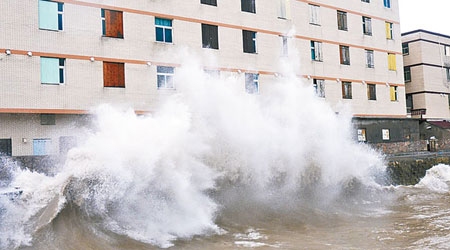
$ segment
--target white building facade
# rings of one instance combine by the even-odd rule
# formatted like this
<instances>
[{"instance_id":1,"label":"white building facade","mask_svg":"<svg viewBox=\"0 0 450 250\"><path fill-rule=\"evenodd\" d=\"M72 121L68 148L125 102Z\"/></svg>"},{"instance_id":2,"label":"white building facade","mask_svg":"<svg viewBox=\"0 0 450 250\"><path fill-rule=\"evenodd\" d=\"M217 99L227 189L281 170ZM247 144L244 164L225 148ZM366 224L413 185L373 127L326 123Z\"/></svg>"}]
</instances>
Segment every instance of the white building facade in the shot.
<instances>
[{"instance_id":1,"label":"white building facade","mask_svg":"<svg viewBox=\"0 0 450 250\"><path fill-rule=\"evenodd\" d=\"M334 107L343 103L350 105L355 117L402 118L407 116L398 5L398 0L151 0L54 0L1 0L0 5L0 121L0 151L8 155L36 155L57 154L76 141L74 136L91 108L103 103L131 106L139 113L153 112L157 100L177 90L173 78L181 62L175 53L186 46L191 52L203 58L209 58L212 53L216 59L214 65L205 59L203 68L230 74L246 73L243 79L243 92L264 94L265 88L279 73L278 59L295 48L299 55L301 77L316 87L318 95L326 100Z\"/></svg>"},{"instance_id":2,"label":"white building facade","mask_svg":"<svg viewBox=\"0 0 450 250\"><path fill-rule=\"evenodd\" d=\"M436 33L424 30L416 30L402 34L405 71L406 93L408 110L410 110L412 117L421 118L431 120L450 120L450 36Z\"/></svg>"}]
</instances>

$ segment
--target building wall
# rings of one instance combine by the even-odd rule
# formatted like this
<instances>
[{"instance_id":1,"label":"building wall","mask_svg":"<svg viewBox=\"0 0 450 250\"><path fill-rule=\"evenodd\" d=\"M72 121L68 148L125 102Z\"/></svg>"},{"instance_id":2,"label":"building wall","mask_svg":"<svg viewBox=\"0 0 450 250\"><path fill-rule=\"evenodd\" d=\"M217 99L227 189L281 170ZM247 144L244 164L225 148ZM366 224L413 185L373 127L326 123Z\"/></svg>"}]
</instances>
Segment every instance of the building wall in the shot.
<instances>
[{"instance_id":1,"label":"building wall","mask_svg":"<svg viewBox=\"0 0 450 250\"><path fill-rule=\"evenodd\" d=\"M289 1L292 15L286 19L278 18L279 1L256 0L256 14L242 12L240 0L218 1L218 7L200 4L200 0L137 0L133 1L119 0L103 0L59 1L64 3L64 30L58 32L39 29L38 0L2 0L0 4L0 71L7 73L0 75L0 113L87 113L92 108L103 103L132 107L138 111L150 112L156 109L158 101L177 91L171 90L157 90L156 66L161 65L178 67L184 60L185 51L189 51L189 57L197 57L203 67L222 70L225 74L238 75L238 71L260 73L260 94L264 94L278 72L283 70L279 60L282 56L282 36L289 36L289 58L296 67L297 74L305 79L305 84L312 84L312 78L325 79L326 99L336 110L343 104L349 105L354 115L360 117L406 117L406 108L398 4L398 0L392 0L392 8L384 8L382 1L363 2L355 0L293 0ZM41 85L40 56L66 57L65 83L60 85ZM101 8L123 11L124 39L102 37ZM125 88L103 88L103 61L125 62ZM173 44L168 44L155 41L155 17L173 19ZM218 25L219 50L202 48L201 23ZM257 54L242 53L242 29L257 31ZM311 40L323 42L323 62L311 61ZM309 24L309 3L320 6L320 25ZM337 10L347 11L348 31L340 31L337 27ZM339 45L350 46L350 65L340 65ZM343 100L341 83L337 80L352 82L353 100ZM363 34L362 16L372 16L373 36ZM365 49L374 50L375 69L366 68ZM377 84L377 101L369 101L367 95L367 83ZM396 53L397 71L388 71L388 53ZM386 39L385 21L394 23L393 40ZM398 86L398 101L390 101L389 86ZM15 149L15 153L29 152L29 149ZM12 55L6 56L5 49L12 49ZM242 73L240 78L244 87L244 78ZM5 134L16 134L5 130ZM182 85L182 79L175 82ZM33 56L26 55L29 50ZM90 62L92 56L96 61ZM31 119L32 115L25 115Z\"/></svg>"},{"instance_id":2,"label":"building wall","mask_svg":"<svg viewBox=\"0 0 450 250\"><path fill-rule=\"evenodd\" d=\"M86 116L74 115L56 115L55 125L41 125L40 114L0 114L0 139L12 139L12 155L16 156L33 155L33 139L51 139L52 142L49 154L59 154L60 150L65 145L60 145L59 141L61 136L69 136L79 138L84 129L89 124Z\"/></svg>"},{"instance_id":3,"label":"building wall","mask_svg":"<svg viewBox=\"0 0 450 250\"><path fill-rule=\"evenodd\" d=\"M411 82L406 82L406 94L411 94L413 98L413 110L426 110L426 114L416 114L416 117L420 117L426 119L450 119L450 108L449 103L450 87L450 83L447 79L446 68L450 68L450 56L446 56L444 51L445 45L450 46L450 37L426 31L418 31L404 34L402 38L404 43L409 45L409 55L404 55L404 61L405 67L411 67Z\"/></svg>"},{"instance_id":4,"label":"building wall","mask_svg":"<svg viewBox=\"0 0 450 250\"><path fill-rule=\"evenodd\" d=\"M371 144L386 143L393 143L409 141L416 141L420 139L419 120L415 119L382 119L360 118L355 118L353 121L354 127L357 129L366 129L366 142ZM383 140L383 136L382 129L389 129L389 140Z\"/></svg>"}]
</instances>

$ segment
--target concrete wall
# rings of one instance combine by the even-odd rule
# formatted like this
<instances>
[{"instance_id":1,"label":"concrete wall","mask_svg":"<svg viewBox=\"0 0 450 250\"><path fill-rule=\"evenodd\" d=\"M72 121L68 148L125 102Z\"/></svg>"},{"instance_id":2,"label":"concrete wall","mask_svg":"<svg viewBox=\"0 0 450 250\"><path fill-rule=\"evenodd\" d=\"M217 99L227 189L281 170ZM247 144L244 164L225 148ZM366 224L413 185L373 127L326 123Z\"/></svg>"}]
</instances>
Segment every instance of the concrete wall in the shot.
<instances>
[{"instance_id":1,"label":"concrete wall","mask_svg":"<svg viewBox=\"0 0 450 250\"><path fill-rule=\"evenodd\" d=\"M373 119L355 118L353 122L355 129L366 129L366 135L367 143L373 144L382 143L390 143L410 141L414 141L419 140L420 135L419 124L419 120L413 119ZM388 140L383 140L382 131L384 129L389 129L390 139Z\"/></svg>"},{"instance_id":2,"label":"concrete wall","mask_svg":"<svg viewBox=\"0 0 450 250\"><path fill-rule=\"evenodd\" d=\"M404 66L411 66L411 82L406 83L406 94L413 94L413 110L426 109L426 114L421 116L415 116L427 119L450 119L450 108L449 104L450 86L450 82L448 82L445 67L450 68L450 56L445 56L444 45L450 45L450 37L438 34L432 34L426 31L416 31L418 32L408 33L402 36L403 43L409 44L409 55L404 55Z\"/></svg>"}]
</instances>

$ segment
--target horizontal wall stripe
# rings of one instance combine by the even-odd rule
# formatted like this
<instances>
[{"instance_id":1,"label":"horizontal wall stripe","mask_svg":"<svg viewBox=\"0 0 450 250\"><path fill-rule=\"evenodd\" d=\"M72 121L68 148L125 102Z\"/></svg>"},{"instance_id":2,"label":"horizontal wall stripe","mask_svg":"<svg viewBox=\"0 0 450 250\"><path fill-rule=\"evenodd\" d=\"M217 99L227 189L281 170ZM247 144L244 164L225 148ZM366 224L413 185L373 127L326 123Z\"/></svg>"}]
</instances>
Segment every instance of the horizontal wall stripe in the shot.
<instances>
[{"instance_id":1,"label":"horizontal wall stripe","mask_svg":"<svg viewBox=\"0 0 450 250\"><path fill-rule=\"evenodd\" d=\"M425 66L433 67L442 68L450 68L450 66L444 66L435 64L423 63L417 63L419 64L407 65L403 66L406 67L410 67Z\"/></svg>"},{"instance_id":2,"label":"horizontal wall stripe","mask_svg":"<svg viewBox=\"0 0 450 250\"><path fill-rule=\"evenodd\" d=\"M423 32L421 33L426 33L442 37L446 38L450 38L450 36L448 35L446 35L434 32L432 32L427 30L420 29L411 31L403 33L402 32L402 36L410 35L411 34L418 33Z\"/></svg>"},{"instance_id":3,"label":"horizontal wall stripe","mask_svg":"<svg viewBox=\"0 0 450 250\"><path fill-rule=\"evenodd\" d=\"M441 94L446 95L450 95L450 93L446 92L430 91L420 91L416 92L406 93L407 94L413 95L424 94L436 94L443 95Z\"/></svg>"},{"instance_id":4,"label":"horizontal wall stripe","mask_svg":"<svg viewBox=\"0 0 450 250\"><path fill-rule=\"evenodd\" d=\"M365 117L369 117L386 118L405 118L408 116L406 115L385 115L369 114L355 114L352 116L357 117L361 117L361 118Z\"/></svg>"},{"instance_id":5,"label":"horizontal wall stripe","mask_svg":"<svg viewBox=\"0 0 450 250\"><path fill-rule=\"evenodd\" d=\"M27 109L19 108L21 109L0 108L0 113L6 114L10 113L19 114L59 114L78 115L91 114L91 112L87 110L64 109L30 109L32 108ZM135 110L136 115L137 114L147 114L152 113L149 111Z\"/></svg>"},{"instance_id":6,"label":"horizontal wall stripe","mask_svg":"<svg viewBox=\"0 0 450 250\"><path fill-rule=\"evenodd\" d=\"M272 31L263 29L247 27L211 21L172 15L164 14L153 12L113 6L101 4L87 2L75 0L55 0L55 1L64 3L90 7L107 9L125 12L131 13L151 16L163 18L183 21L190 22L207 24L234 29L245 30L253 31L263 33L280 36L286 34L276 31ZM365 49L378 51L397 54L402 54L401 52L391 51L383 49L374 48L361 46L359 45L344 43L328 40L321 39L322 42L326 43L346 45L346 46ZM314 40L318 41L318 39L304 36L297 35L296 38L306 40Z\"/></svg>"},{"instance_id":7,"label":"horizontal wall stripe","mask_svg":"<svg viewBox=\"0 0 450 250\"><path fill-rule=\"evenodd\" d=\"M175 64L160 62L139 60L123 59L89 56L76 55L55 53L35 52L31 51L33 56L61 58L81 60L89 60L94 57L95 61L117 62L122 63L136 64L145 65L150 62L152 65L163 66L176 67L180 67L180 64ZM256 73L266 75L282 75L276 72L264 71L251 70L234 68L218 68L206 66L204 69L213 70L242 73ZM11 50L11 53L15 55L27 55L28 51L20 50ZM328 80L337 80L338 78L326 77L320 76L310 76L313 78ZM339 78L341 81L359 82L361 83L365 80L360 80ZM365 83L373 84L377 84L384 85L387 83L366 80ZM388 85L395 86L405 86L404 84L390 83ZM0 49L0 51L4 51L7 49ZM308 75L301 76L307 78Z\"/></svg>"},{"instance_id":8,"label":"horizontal wall stripe","mask_svg":"<svg viewBox=\"0 0 450 250\"><path fill-rule=\"evenodd\" d=\"M363 81L367 84L386 85L386 83L385 82L381 82L365 80L360 80L350 79L340 78L321 76L317 76L309 75L311 76L305 75L302 76L306 78L317 79L325 80L336 81L336 83L338 79L342 82L346 82L363 83ZM391 86L405 87L405 85L404 84L388 83L390 87Z\"/></svg>"},{"instance_id":9,"label":"horizontal wall stripe","mask_svg":"<svg viewBox=\"0 0 450 250\"><path fill-rule=\"evenodd\" d=\"M375 19L381 20L387 22L398 24L400 24L400 22L383 18L384 17L379 17L359 12L341 8L334 6L326 4L320 3L314 1L304 0L297 0L297 1L315 5L336 10L342 11L356 15L369 17Z\"/></svg>"},{"instance_id":10,"label":"horizontal wall stripe","mask_svg":"<svg viewBox=\"0 0 450 250\"><path fill-rule=\"evenodd\" d=\"M179 67L182 65L180 64L169 63L150 61L124 59L110 58L104 57L86 56L65 54L54 53L38 52L34 52L32 50L33 56L51 57L62 58L80 60L89 60L94 57L95 61L115 62L146 65L147 63L151 63L152 65L174 67ZM265 75L281 75L277 72L265 71L252 70L233 68L218 68L206 66L204 69L213 70L241 73L255 73ZM386 83L382 82L360 80L339 78L341 81L356 82L362 83L364 81L370 84L375 84L386 85ZM27 56L28 51L24 50L11 50L11 55L22 55ZM338 78L319 76L311 76L309 77L320 79L337 81ZM406 85L403 84L393 83L389 83L389 85L402 87ZM302 75L302 77L308 78L308 75ZM6 51L6 49L0 49L0 51Z\"/></svg>"},{"instance_id":11,"label":"horizontal wall stripe","mask_svg":"<svg viewBox=\"0 0 450 250\"><path fill-rule=\"evenodd\" d=\"M0 114L56 114L65 115L63 114L70 115L83 115L92 114L90 111L86 110L61 109L18 109L0 108ZM355 114L354 117L383 117L390 118L405 117L407 116L395 115L385 115L365 114ZM135 111L136 114L141 115L149 114L152 112L148 111L136 110Z\"/></svg>"},{"instance_id":12,"label":"horizontal wall stripe","mask_svg":"<svg viewBox=\"0 0 450 250\"><path fill-rule=\"evenodd\" d=\"M449 46L450 46L450 44L442 43L439 42L426 39L418 38L420 39L417 39L409 41L403 42L403 44L406 44L418 42L426 42L434 44Z\"/></svg>"}]
</instances>

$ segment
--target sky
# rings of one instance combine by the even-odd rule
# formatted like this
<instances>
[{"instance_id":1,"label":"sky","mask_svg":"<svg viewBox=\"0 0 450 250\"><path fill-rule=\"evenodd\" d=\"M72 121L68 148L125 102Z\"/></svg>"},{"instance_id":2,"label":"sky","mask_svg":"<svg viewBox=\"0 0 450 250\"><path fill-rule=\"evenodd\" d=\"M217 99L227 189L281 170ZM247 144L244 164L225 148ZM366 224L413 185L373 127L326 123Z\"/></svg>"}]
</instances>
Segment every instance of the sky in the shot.
<instances>
[{"instance_id":1,"label":"sky","mask_svg":"<svg viewBox=\"0 0 450 250\"><path fill-rule=\"evenodd\" d=\"M401 29L402 33L413 30L420 29L425 29L434 32L450 35L450 0L399 0L400 8L400 15Z\"/></svg>"}]
</instances>

